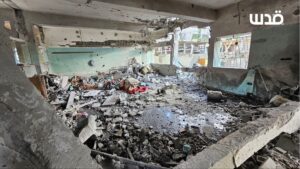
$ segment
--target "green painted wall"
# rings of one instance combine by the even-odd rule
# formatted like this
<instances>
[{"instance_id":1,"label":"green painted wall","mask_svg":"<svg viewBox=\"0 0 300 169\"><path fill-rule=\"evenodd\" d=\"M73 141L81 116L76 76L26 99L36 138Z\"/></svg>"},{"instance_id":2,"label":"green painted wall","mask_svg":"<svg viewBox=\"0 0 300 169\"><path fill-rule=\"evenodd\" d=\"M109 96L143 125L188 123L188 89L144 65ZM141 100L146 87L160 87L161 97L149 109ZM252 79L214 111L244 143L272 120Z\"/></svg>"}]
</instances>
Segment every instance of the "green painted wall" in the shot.
<instances>
[{"instance_id":1,"label":"green painted wall","mask_svg":"<svg viewBox=\"0 0 300 169\"><path fill-rule=\"evenodd\" d=\"M132 47L122 48L110 48L88 47L72 47L68 48L47 48L47 54L49 61L49 72L52 73L62 75L91 75L96 74L97 71L101 72L105 72L114 67L123 66L128 66L128 60L134 58L140 63L145 65L149 64L153 62L154 58L153 52L151 51L146 52L141 49L137 49ZM91 60L95 61L94 62L94 66L89 66L88 62Z\"/></svg>"}]
</instances>

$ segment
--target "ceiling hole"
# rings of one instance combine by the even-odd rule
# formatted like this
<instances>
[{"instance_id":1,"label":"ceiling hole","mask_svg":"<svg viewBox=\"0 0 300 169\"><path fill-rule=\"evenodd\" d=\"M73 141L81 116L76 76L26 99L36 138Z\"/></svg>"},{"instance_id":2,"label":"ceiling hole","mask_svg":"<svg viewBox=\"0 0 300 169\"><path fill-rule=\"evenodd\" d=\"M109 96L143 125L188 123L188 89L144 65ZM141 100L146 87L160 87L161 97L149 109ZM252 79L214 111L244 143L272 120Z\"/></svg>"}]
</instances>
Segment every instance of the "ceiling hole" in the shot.
<instances>
[{"instance_id":1,"label":"ceiling hole","mask_svg":"<svg viewBox=\"0 0 300 169\"><path fill-rule=\"evenodd\" d=\"M118 33L115 33L114 36L118 36Z\"/></svg>"}]
</instances>

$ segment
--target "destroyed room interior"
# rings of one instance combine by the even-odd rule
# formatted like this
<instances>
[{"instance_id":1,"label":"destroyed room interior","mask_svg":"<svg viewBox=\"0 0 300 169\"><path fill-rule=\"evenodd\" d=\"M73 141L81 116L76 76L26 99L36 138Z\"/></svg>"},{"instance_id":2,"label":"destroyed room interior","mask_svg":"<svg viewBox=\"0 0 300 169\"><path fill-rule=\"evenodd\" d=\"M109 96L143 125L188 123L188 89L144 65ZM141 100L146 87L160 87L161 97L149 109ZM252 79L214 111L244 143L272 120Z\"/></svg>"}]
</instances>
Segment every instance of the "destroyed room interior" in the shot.
<instances>
[{"instance_id":1,"label":"destroyed room interior","mask_svg":"<svg viewBox=\"0 0 300 169\"><path fill-rule=\"evenodd\" d=\"M72 169L214 169L282 169L300 168L300 140L299 45L299 0L0 0L0 169L39 169L43 168Z\"/></svg>"}]
</instances>

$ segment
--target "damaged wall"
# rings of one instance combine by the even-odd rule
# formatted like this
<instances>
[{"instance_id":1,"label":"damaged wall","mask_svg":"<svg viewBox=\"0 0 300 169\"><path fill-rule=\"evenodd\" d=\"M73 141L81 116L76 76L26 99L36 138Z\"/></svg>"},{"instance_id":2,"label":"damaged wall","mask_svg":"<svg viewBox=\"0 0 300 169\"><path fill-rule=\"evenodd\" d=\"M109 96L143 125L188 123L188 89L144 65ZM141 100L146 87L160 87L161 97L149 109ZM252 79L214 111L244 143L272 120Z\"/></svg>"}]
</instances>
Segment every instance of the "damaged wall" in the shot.
<instances>
[{"instance_id":1,"label":"damaged wall","mask_svg":"<svg viewBox=\"0 0 300 169\"><path fill-rule=\"evenodd\" d=\"M130 60L134 58L141 64L149 64L153 59L153 52L145 50L143 46L136 45L147 40L138 32L101 29L65 27L42 26L43 43L41 47L45 48L49 67L48 73L51 73L63 75L92 75L98 72L106 72L115 67L127 66Z\"/></svg>"},{"instance_id":2,"label":"damaged wall","mask_svg":"<svg viewBox=\"0 0 300 169\"><path fill-rule=\"evenodd\" d=\"M127 66L130 60L134 58L136 59L138 63L146 65L151 63L153 59L153 51L145 51L140 48L129 47L123 48L91 48L73 47L71 48L47 48L47 54L49 59L50 71L48 72L63 75L92 75L97 73L97 71L102 72L106 72L110 69L114 67L123 66ZM94 66L90 66L89 63L92 59L93 65Z\"/></svg>"},{"instance_id":3,"label":"damaged wall","mask_svg":"<svg viewBox=\"0 0 300 169\"><path fill-rule=\"evenodd\" d=\"M49 14L44 14L24 11L24 16L30 44L31 54L34 58L35 64L41 65L41 73L55 73L63 75L72 75L76 74L81 75L89 75L94 74L98 71L107 71L111 68L118 66L126 66L130 58L136 58L137 61L142 64L148 64L152 61L153 51L144 51L143 46L137 46L136 44L147 44L148 40L140 32L136 32L141 26L136 24L134 29L134 24L129 25L125 23L111 23L108 21L102 20L86 19L74 17ZM32 25L42 25L42 34L41 32L42 45L37 49L32 38L34 32L32 32ZM45 50L44 55L39 53L42 48ZM95 65L91 66L88 63L91 59L94 64ZM49 17L60 18L49 21ZM124 25L123 30L118 30L122 24ZM132 28L132 31L127 31L126 28ZM48 58L43 59L43 55ZM103 24L94 24L98 22ZM113 29L109 30L109 26ZM68 48L61 48L65 46ZM71 48L67 46L72 46Z\"/></svg>"},{"instance_id":4,"label":"damaged wall","mask_svg":"<svg viewBox=\"0 0 300 169\"><path fill-rule=\"evenodd\" d=\"M137 42L142 41L146 41L145 37L143 37L141 33L137 32L127 31L112 30L106 29L98 29L86 28L64 27L43 26L43 32L44 38L43 40L46 46L59 46L76 45L76 42L104 42L109 40L114 41L122 40L125 41L133 41Z\"/></svg>"},{"instance_id":5,"label":"damaged wall","mask_svg":"<svg viewBox=\"0 0 300 169\"><path fill-rule=\"evenodd\" d=\"M1 167L5 168L96 168L97 166L90 156L81 156L82 152L87 155L90 151L82 145L79 141L75 139L70 130L65 127L57 118L55 111L44 100L37 90L17 67L14 60L10 42L9 36L15 36L15 23L13 10L8 9L0 9L0 36L1 40L0 45L1 56L0 69L0 157ZM5 29L3 25L4 21L11 21L12 30Z\"/></svg>"},{"instance_id":6,"label":"damaged wall","mask_svg":"<svg viewBox=\"0 0 300 169\"><path fill-rule=\"evenodd\" d=\"M43 68L39 67L44 63L40 63L43 59L39 54L34 40L33 25L52 25L57 26L80 27L87 27L101 29L108 29L134 31L138 32L145 27L144 25L131 23L111 21L107 20L99 19L95 19L79 17L70 16L54 14L40 13L39 12L23 11L20 10L17 14L16 21L19 23L17 28L19 33L20 37L25 39L27 43L29 51L31 61L31 65L35 66L36 71L33 72L41 73Z\"/></svg>"},{"instance_id":7,"label":"damaged wall","mask_svg":"<svg viewBox=\"0 0 300 169\"><path fill-rule=\"evenodd\" d=\"M258 65L260 65L263 76L267 82L267 87L273 90L277 88L273 85L275 80L277 85L282 86L283 84L279 85L278 80L291 86L297 85L297 81L299 81L298 73L299 63L299 15L295 15L293 12L299 8L297 0L283 1L285 0L267 1L250 0L237 3L219 11L217 20L211 26L211 37L209 49L209 57L207 73L205 74L206 78L206 85L210 87L230 92L234 92L242 82L246 76L248 70L241 69L219 68L213 68L214 43L216 38L222 36L240 33L252 32L252 39L248 69ZM276 10L281 10L284 17L284 26L259 26L251 25L249 21L249 14L264 13L268 13L272 14ZM255 82L256 90L254 94L262 98L270 97L265 92L266 90L259 77L256 73L256 78ZM282 60L282 58L291 58L288 60Z\"/></svg>"}]
</instances>

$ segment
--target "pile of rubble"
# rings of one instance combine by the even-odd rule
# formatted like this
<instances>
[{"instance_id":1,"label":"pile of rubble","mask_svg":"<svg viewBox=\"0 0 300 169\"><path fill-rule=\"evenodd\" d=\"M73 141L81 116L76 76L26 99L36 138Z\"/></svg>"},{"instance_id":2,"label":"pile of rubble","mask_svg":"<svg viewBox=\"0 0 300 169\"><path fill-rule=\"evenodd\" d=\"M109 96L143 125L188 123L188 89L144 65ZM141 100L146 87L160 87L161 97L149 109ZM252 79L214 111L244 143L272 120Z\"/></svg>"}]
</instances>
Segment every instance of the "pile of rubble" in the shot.
<instances>
[{"instance_id":1,"label":"pile of rubble","mask_svg":"<svg viewBox=\"0 0 300 169\"><path fill-rule=\"evenodd\" d=\"M299 141L300 143L300 129L296 132L291 134L284 133L279 136L266 145L264 148L255 154L245 162L239 167L240 169L253 168L265 169L274 168L283 169L296 168L300 168Z\"/></svg>"},{"instance_id":2,"label":"pile of rubble","mask_svg":"<svg viewBox=\"0 0 300 169\"><path fill-rule=\"evenodd\" d=\"M55 106L57 110L57 114L63 119L66 125L72 129L75 135L79 137L80 141L88 146L92 149L104 153L116 155L114 157L121 157L135 161L141 161L150 164L158 164L165 167L170 167L175 166L182 160L186 160L189 155L195 154L237 129L241 122L239 118L232 117L228 114L240 111L241 109L254 111L257 107L252 107L245 103L233 102L229 103L223 96L219 99L220 92L210 92L209 95L214 95L214 100L221 101L218 103L206 103L207 97L199 86L194 78L183 73L173 77L164 77L152 72L150 68L146 67L142 67L138 69L132 67L124 70L119 69L106 74L100 72L97 76L85 77L76 76L70 77L64 76L48 75L46 79L49 103ZM141 122L145 112L149 109L157 112L149 115L156 119L155 114L159 114L157 110L163 110L167 108L163 118L168 118L173 115L174 121L169 121L162 127L161 121L154 121L154 125L149 124L145 125ZM170 126L173 127L175 122L181 125L176 132L171 132L165 129L159 130L157 129ZM94 155L96 160L100 163L108 156L103 156L99 155ZM201 114L199 110L205 111L196 120L192 118L188 121L190 115L197 115ZM214 116L210 119L206 113L211 111ZM207 128L200 128L207 123L211 125ZM193 125L193 121L198 122L200 118L201 123ZM215 125L223 125L224 120L224 128ZM219 130L223 132L217 137ZM215 119L220 119L221 122L216 122ZM247 119L246 122L252 119Z\"/></svg>"},{"instance_id":3,"label":"pile of rubble","mask_svg":"<svg viewBox=\"0 0 300 169\"><path fill-rule=\"evenodd\" d=\"M133 78L132 73L118 71L107 74L99 74L98 76L84 77L74 76L70 78L63 76L48 75L46 79L50 104L56 106L58 114L79 138L81 142L86 144L93 149L138 161L141 161L149 163L153 162L168 167L177 165L181 160L186 159L189 154L195 154L203 149L210 144L210 140L200 135L187 125L184 130L176 134L161 133L153 130L153 126L143 127L137 122L137 117L142 115L147 105L154 104L159 107L165 102L160 96L166 93L173 86L168 82L164 83L159 80L158 75L152 74L140 75L148 71L143 68L141 74ZM154 83L159 86L157 90L151 90L152 92L142 93L150 89L149 83ZM178 112L180 110L173 110ZM102 158L97 157L98 160Z\"/></svg>"}]
</instances>

